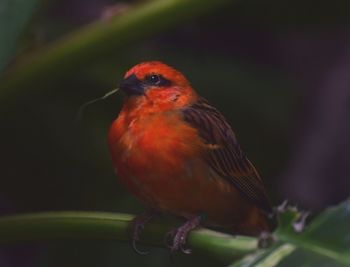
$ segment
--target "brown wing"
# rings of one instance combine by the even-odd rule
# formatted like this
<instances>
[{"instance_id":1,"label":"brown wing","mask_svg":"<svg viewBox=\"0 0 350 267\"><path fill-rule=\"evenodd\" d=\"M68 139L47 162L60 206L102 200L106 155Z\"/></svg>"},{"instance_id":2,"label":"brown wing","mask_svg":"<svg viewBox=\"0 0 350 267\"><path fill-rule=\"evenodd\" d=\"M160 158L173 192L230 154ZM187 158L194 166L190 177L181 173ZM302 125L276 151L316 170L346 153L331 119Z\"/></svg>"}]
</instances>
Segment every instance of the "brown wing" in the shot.
<instances>
[{"instance_id":1,"label":"brown wing","mask_svg":"<svg viewBox=\"0 0 350 267\"><path fill-rule=\"evenodd\" d=\"M208 152L206 156L206 160L211 167L222 177L228 180L244 195L268 213L271 212L271 206L261 179L253 166L242 151L238 143L234 133L222 114L208 103L204 98L199 98L195 103L183 110L184 119L190 124L198 130L199 134L208 145Z\"/></svg>"}]
</instances>

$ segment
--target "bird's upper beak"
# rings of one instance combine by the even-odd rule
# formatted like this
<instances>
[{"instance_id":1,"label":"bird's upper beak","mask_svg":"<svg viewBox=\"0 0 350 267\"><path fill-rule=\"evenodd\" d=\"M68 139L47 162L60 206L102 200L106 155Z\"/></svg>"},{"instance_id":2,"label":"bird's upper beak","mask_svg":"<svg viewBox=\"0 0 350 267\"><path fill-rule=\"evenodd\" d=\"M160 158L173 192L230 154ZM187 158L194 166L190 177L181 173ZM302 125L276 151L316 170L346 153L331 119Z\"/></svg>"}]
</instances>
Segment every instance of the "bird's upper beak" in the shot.
<instances>
[{"instance_id":1,"label":"bird's upper beak","mask_svg":"<svg viewBox=\"0 0 350 267\"><path fill-rule=\"evenodd\" d=\"M135 74L133 74L122 80L123 81L119 84L119 88L123 91L129 96L134 95L144 95L144 88L142 82L137 78Z\"/></svg>"}]
</instances>

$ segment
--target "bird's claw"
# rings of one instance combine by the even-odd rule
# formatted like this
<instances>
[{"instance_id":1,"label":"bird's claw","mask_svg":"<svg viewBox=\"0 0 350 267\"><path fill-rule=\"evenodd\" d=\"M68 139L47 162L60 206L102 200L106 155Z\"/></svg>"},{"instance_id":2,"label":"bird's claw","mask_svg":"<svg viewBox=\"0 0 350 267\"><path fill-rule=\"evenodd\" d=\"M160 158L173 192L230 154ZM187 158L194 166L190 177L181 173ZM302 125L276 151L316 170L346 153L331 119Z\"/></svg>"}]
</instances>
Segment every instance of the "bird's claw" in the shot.
<instances>
[{"instance_id":1,"label":"bird's claw","mask_svg":"<svg viewBox=\"0 0 350 267\"><path fill-rule=\"evenodd\" d=\"M144 251L137 248L136 242L140 240L139 236L141 232L144 228L144 224L140 224L134 223L134 226L132 240L132 247L135 252L140 255L145 255L149 254L149 251Z\"/></svg>"},{"instance_id":2,"label":"bird's claw","mask_svg":"<svg viewBox=\"0 0 350 267\"><path fill-rule=\"evenodd\" d=\"M144 251L137 248L136 242L140 240L137 239L133 239L132 242L132 247L135 252L140 255L145 255L149 254L149 251Z\"/></svg>"},{"instance_id":3,"label":"bird's claw","mask_svg":"<svg viewBox=\"0 0 350 267\"><path fill-rule=\"evenodd\" d=\"M188 248L185 248L186 243L189 232L198 227L200 223L200 216L198 216L188 221L177 229L174 229L167 233L165 237L165 242L166 246L170 249L171 252L181 251L186 254L191 254L192 250ZM169 242L170 238L173 241Z\"/></svg>"},{"instance_id":4,"label":"bird's claw","mask_svg":"<svg viewBox=\"0 0 350 267\"><path fill-rule=\"evenodd\" d=\"M164 243L167 248L171 249L173 244L173 239L176 233L176 230L178 229L173 229L166 233L166 234L164 238Z\"/></svg>"},{"instance_id":5,"label":"bird's claw","mask_svg":"<svg viewBox=\"0 0 350 267\"><path fill-rule=\"evenodd\" d=\"M132 247L135 252L140 255L145 255L149 254L149 251L143 251L139 249L138 249L136 244L140 239L140 234L144 228L145 224L152 219L154 215L152 214L145 213L138 216L133 220L132 225Z\"/></svg>"},{"instance_id":6,"label":"bird's claw","mask_svg":"<svg viewBox=\"0 0 350 267\"><path fill-rule=\"evenodd\" d=\"M165 241L166 246L170 249L171 252L174 252L180 250L184 253L186 254L190 254L192 252L191 249L188 249L184 248L186 241L187 234L186 234L182 231L179 230L181 229L173 229L166 234Z\"/></svg>"}]
</instances>

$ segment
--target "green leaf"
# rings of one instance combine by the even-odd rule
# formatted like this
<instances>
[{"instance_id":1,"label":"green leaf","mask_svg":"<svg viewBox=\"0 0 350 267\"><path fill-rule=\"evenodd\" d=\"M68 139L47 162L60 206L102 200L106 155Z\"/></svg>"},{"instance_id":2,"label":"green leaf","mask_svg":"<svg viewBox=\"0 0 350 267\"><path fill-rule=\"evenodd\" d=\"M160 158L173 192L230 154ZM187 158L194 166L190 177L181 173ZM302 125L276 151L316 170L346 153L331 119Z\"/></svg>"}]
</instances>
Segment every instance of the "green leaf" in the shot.
<instances>
[{"instance_id":1,"label":"green leaf","mask_svg":"<svg viewBox=\"0 0 350 267\"><path fill-rule=\"evenodd\" d=\"M201 229L191 232L187 244L196 251L215 257L224 261L245 257L231 265L231 267L293 267L297 266L314 267L331 266L335 267L350 266L350 199L337 207L331 208L321 214L301 233L296 233L292 227L300 215L295 208L289 208L279 215L280 225L273 235L276 240L274 245L265 249L257 249L255 238L239 236L235 237L206 229ZM46 213L15 215L0 218L0 243L3 244L30 241L81 239L95 239L129 241L127 232L128 226L133 217L131 215L96 212L50 212ZM143 234L141 242L164 247L164 234L170 229L163 224L148 224Z\"/></svg>"},{"instance_id":2,"label":"green leaf","mask_svg":"<svg viewBox=\"0 0 350 267\"><path fill-rule=\"evenodd\" d=\"M310 267L330 266L334 267L341 266L350 266L350 200L349 200L336 207L330 208L315 218L310 225L306 227L302 233L296 233L293 229L293 223L296 219L297 213L295 209L287 209L280 217L281 224L275 233L275 238L278 240L275 246L264 251L259 251L254 254L246 256L245 258L230 266L239 267L243 266L247 267L252 266L270 267L274 266L283 267L305 266Z\"/></svg>"},{"instance_id":3,"label":"green leaf","mask_svg":"<svg viewBox=\"0 0 350 267\"><path fill-rule=\"evenodd\" d=\"M25 26L29 20L39 0L1 0L0 3L0 74L9 61L16 50L18 41L21 34Z\"/></svg>"},{"instance_id":4,"label":"green leaf","mask_svg":"<svg viewBox=\"0 0 350 267\"><path fill-rule=\"evenodd\" d=\"M295 250L295 246L290 244L283 244L281 245L275 246L265 252L263 251L258 251L255 253L247 256L243 259L235 264L231 265L231 267L246 267L253 266L258 267L256 266L262 267L275 266L283 259L289 255Z\"/></svg>"},{"instance_id":5,"label":"green leaf","mask_svg":"<svg viewBox=\"0 0 350 267\"><path fill-rule=\"evenodd\" d=\"M0 92L1 99L4 94L8 93L12 95L15 91L27 89L30 87L37 88L37 83L57 79L68 76L85 66L95 62L108 59L112 54L115 56L122 55L130 44L136 43L143 39L165 31L190 19L193 19L216 8L231 3L227 0L208 1L210 0L153 0L139 5L135 5L129 8L126 12L107 21L97 21L86 26L61 38L39 50L23 57L11 69L2 83Z\"/></svg>"}]
</instances>

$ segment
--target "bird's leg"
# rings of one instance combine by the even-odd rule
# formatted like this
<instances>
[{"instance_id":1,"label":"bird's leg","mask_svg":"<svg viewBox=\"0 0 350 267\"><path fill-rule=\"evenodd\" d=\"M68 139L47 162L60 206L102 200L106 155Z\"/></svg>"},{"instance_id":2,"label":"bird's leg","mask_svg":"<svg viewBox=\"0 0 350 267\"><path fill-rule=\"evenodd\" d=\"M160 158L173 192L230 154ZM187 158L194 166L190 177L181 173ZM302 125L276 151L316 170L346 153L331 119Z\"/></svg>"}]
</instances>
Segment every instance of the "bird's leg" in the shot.
<instances>
[{"instance_id":1,"label":"bird's leg","mask_svg":"<svg viewBox=\"0 0 350 267\"><path fill-rule=\"evenodd\" d=\"M174 252L179 250L180 249L183 253L187 254L191 254L191 250L184 247L186 243L189 232L198 227L200 224L203 218L203 216L197 216L188 220L188 221L178 228L172 230L166 235L166 239L171 238L172 238L172 243L168 245L166 245L170 248L171 252Z\"/></svg>"},{"instance_id":2,"label":"bird's leg","mask_svg":"<svg viewBox=\"0 0 350 267\"><path fill-rule=\"evenodd\" d=\"M147 211L139 215L134 218L131 224L132 228L132 237L131 235L132 241L132 247L136 253L140 254L141 255L145 255L149 253L148 251L142 251L137 248L136 243L136 242L140 240L140 234L144 228L145 224L147 223L158 214L157 212L153 211Z\"/></svg>"}]
</instances>

